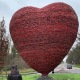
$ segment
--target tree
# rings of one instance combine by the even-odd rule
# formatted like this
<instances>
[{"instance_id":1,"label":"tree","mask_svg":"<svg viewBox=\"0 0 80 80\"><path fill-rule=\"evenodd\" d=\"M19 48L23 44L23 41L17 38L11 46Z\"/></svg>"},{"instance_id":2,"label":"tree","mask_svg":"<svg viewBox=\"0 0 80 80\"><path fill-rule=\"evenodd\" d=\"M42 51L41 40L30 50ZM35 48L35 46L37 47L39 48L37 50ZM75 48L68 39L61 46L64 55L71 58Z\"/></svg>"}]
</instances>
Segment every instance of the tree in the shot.
<instances>
[{"instance_id":1,"label":"tree","mask_svg":"<svg viewBox=\"0 0 80 80\"><path fill-rule=\"evenodd\" d=\"M1 70L5 63L7 55L8 47L8 42L9 44L8 37L6 35L5 23L4 18L3 19L0 23L0 70Z\"/></svg>"},{"instance_id":2,"label":"tree","mask_svg":"<svg viewBox=\"0 0 80 80\"><path fill-rule=\"evenodd\" d=\"M16 57L17 53L17 51L14 45L12 47L12 58Z\"/></svg>"},{"instance_id":3,"label":"tree","mask_svg":"<svg viewBox=\"0 0 80 80\"><path fill-rule=\"evenodd\" d=\"M65 61L68 63L72 63L73 60L73 56L72 51L69 51L67 60Z\"/></svg>"},{"instance_id":4,"label":"tree","mask_svg":"<svg viewBox=\"0 0 80 80\"><path fill-rule=\"evenodd\" d=\"M76 44L74 48L73 46L72 48L69 52L68 57L66 61L69 63L80 64L80 35L79 32L76 40Z\"/></svg>"}]
</instances>

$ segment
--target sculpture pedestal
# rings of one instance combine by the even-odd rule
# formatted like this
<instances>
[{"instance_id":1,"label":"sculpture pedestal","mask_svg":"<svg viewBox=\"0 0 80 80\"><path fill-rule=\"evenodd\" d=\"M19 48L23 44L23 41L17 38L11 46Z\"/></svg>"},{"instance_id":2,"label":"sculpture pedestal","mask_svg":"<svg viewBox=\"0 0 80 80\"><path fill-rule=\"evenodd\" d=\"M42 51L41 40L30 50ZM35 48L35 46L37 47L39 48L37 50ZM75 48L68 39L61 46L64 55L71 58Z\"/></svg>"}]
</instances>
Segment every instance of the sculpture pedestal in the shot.
<instances>
[{"instance_id":1,"label":"sculpture pedestal","mask_svg":"<svg viewBox=\"0 0 80 80\"><path fill-rule=\"evenodd\" d=\"M41 77L36 80L54 80L54 79L48 76L41 76Z\"/></svg>"}]
</instances>

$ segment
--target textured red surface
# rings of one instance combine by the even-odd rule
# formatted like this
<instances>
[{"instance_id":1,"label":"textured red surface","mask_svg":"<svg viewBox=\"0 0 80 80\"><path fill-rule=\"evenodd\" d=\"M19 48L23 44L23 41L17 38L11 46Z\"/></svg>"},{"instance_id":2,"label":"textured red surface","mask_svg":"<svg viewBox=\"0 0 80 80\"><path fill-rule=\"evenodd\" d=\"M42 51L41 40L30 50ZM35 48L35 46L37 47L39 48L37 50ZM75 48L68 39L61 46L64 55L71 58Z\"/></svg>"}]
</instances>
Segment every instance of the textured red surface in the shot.
<instances>
[{"instance_id":1,"label":"textured red surface","mask_svg":"<svg viewBox=\"0 0 80 80\"><path fill-rule=\"evenodd\" d=\"M65 56L67 54L76 38L77 34L78 26L78 21L77 16L73 9L68 5L64 3L58 2L59 3L54 3L42 8L29 7L25 7L17 11L13 16L10 23L10 32L15 45L18 51L22 57L32 68L41 73L43 74L41 75L46 75L56 67L62 60Z\"/></svg>"}]
</instances>

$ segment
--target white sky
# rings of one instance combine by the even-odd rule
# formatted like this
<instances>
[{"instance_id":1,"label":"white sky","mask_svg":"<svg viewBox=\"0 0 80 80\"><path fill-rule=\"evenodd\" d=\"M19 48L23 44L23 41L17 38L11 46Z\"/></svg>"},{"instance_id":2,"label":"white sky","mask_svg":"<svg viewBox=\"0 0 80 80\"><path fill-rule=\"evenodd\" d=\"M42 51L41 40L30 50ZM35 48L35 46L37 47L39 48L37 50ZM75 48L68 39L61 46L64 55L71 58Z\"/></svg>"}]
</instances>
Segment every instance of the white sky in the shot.
<instances>
[{"instance_id":1,"label":"white sky","mask_svg":"<svg viewBox=\"0 0 80 80\"><path fill-rule=\"evenodd\" d=\"M39 7L40 8L45 6L51 3L58 2L64 2L72 6L73 8L76 12L78 16L78 17L80 21L80 0L0 0L0 20L1 22L3 15L4 17L6 22L7 30L8 32L10 20L12 15L19 9L25 6L32 6Z\"/></svg>"},{"instance_id":2,"label":"white sky","mask_svg":"<svg viewBox=\"0 0 80 80\"><path fill-rule=\"evenodd\" d=\"M2 20L3 16L4 16L6 23L5 24L7 27L7 32L9 32L9 26L10 20L13 14L19 9L26 6L32 6L39 7L40 8L45 6L51 3L58 2L64 2L68 4L73 7L73 8L77 14L79 19L79 23L80 21L80 0L0 0L0 22ZM65 60L67 58L64 58L64 62ZM79 29L80 31L80 28Z\"/></svg>"}]
</instances>

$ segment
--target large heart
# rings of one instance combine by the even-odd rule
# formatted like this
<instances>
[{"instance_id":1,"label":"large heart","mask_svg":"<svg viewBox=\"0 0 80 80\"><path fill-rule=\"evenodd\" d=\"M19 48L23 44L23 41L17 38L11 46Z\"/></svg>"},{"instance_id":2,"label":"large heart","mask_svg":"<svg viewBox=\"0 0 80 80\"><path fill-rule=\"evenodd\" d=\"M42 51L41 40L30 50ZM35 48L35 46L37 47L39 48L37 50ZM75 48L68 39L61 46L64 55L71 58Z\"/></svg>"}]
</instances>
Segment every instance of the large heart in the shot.
<instances>
[{"instance_id":1,"label":"large heart","mask_svg":"<svg viewBox=\"0 0 80 80\"><path fill-rule=\"evenodd\" d=\"M39 72L43 74L41 75L46 75L56 67L62 60L68 52L70 49L75 40L77 35L78 25L78 20L77 16L75 12L72 8L72 7L64 3L60 2L56 3L54 3L42 8L28 7L26 7L22 8L15 13L12 18L10 24L10 32L15 45L18 51L22 57L25 61L26 62L34 69Z\"/></svg>"}]
</instances>

